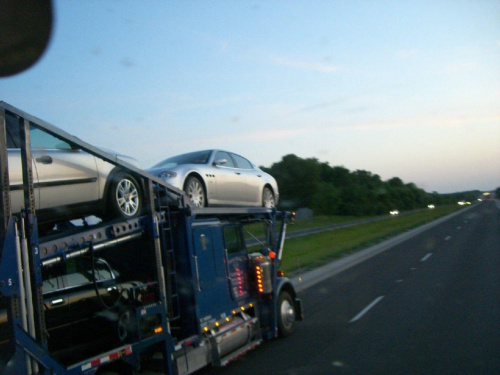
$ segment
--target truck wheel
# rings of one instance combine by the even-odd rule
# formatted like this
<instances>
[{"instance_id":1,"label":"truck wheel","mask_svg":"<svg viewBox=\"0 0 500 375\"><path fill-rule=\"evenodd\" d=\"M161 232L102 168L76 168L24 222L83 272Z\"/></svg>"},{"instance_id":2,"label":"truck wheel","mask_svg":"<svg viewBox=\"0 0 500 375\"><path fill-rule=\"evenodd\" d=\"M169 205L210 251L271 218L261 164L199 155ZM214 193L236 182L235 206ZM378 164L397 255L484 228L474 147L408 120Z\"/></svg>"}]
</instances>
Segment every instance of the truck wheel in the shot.
<instances>
[{"instance_id":1,"label":"truck wheel","mask_svg":"<svg viewBox=\"0 0 500 375\"><path fill-rule=\"evenodd\" d=\"M262 197L262 207L271 208L275 207L275 200L274 195L271 189L267 187L264 187Z\"/></svg>"},{"instance_id":2,"label":"truck wheel","mask_svg":"<svg viewBox=\"0 0 500 375\"><path fill-rule=\"evenodd\" d=\"M134 177L127 173L119 173L113 177L113 181L111 185L110 194L110 203L111 213L113 217L130 218L136 217L140 214L142 207L142 199L141 190L138 183Z\"/></svg>"},{"instance_id":3,"label":"truck wheel","mask_svg":"<svg viewBox=\"0 0 500 375\"><path fill-rule=\"evenodd\" d=\"M278 308L278 331L280 337L285 337L290 335L294 332L295 328L295 322L296 318L295 307L292 298L288 292L282 291L279 296L277 310Z\"/></svg>"},{"instance_id":4,"label":"truck wheel","mask_svg":"<svg viewBox=\"0 0 500 375\"><path fill-rule=\"evenodd\" d=\"M206 198L206 193L203 185L197 177L191 176L187 180L184 186L184 190L193 204L197 207L204 207L207 205Z\"/></svg>"}]
</instances>

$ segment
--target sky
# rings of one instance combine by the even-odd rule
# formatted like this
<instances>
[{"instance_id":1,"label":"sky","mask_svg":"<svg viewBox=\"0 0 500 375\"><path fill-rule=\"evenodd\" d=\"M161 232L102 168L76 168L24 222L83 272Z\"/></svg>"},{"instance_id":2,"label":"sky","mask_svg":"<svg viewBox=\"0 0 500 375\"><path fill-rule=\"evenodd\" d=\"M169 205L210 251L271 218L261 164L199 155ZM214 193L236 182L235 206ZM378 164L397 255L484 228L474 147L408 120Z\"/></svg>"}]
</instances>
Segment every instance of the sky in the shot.
<instances>
[{"instance_id":1,"label":"sky","mask_svg":"<svg viewBox=\"0 0 500 375\"><path fill-rule=\"evenodd\" d=\"M200 149L219 148L239 153L259 166L270 167L288 153L355 170L366 170L386 180L396 176L429 192L447 193L471 190L493 190L500 186L500 0L365 1L316 0L304 1L181 1L55 0L53 34L46 52L34 66L18 75L0 79L0 99L69 132L89 143L135 157L145 169L167 157Z\"/></svg>"}]
</instances>

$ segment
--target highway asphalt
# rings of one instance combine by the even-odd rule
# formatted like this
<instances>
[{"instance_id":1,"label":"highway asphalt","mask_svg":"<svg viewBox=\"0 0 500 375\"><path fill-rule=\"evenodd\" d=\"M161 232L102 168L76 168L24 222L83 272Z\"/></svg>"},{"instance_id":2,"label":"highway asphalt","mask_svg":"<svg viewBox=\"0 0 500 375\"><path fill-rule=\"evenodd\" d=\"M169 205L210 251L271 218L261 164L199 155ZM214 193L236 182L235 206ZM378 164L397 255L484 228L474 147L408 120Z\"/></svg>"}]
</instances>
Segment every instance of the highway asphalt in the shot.
<instances>
[{"instance_id":1,"label":"highway asphalt","mask_svg":"<svg viewBox=\"0 0 500 375\"><path fill-rule=\"evenodd\" d=\"M297 324L296 334L286 338L269 341L225 368L208 368L198 374L209 375L271 373L275 375L368 374L500 374L500 233L500 221L499 210L492 201L473 205L442 219L403 234L383 243L355 253L318 269L296 276L293 280L303 301L305 320Z\"/></svg>"},{"instance_id":2,"label":"highway asphalt","mask_svg":"<svg viewBox=\"0 0 500 375\"><path fill-rule=\"evenodd\" d=\"M331 262L325 265L294 276L291 281L297 291L302 291L324 280L350 268L405 241L458 215L461 215L475 206L469 206L460 210L431 222L400 234L394 237L380 243L358 251ZM355 221L354 225L361 224L365 221L359 223ZM331 229L338 229L338 226Z\"/></svg>"}]
</instances>

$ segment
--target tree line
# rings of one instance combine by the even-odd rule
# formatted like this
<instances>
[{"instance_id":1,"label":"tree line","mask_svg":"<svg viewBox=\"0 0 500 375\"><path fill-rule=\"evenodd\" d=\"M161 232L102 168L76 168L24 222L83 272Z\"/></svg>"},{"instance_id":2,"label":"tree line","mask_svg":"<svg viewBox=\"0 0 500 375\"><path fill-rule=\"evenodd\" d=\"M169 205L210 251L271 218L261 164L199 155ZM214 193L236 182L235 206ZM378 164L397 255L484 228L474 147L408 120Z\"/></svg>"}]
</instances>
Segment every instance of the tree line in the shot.
<instances>
[{"instance_id":1,"label":"tree line","mask_svg":"<svg viewBox=\"0 0 500 375\"><path fill-rule=\"evenodd\" d=\"M424 208L431 204L438 205L451 204L462 200L467 201L476 200L481 194L479 190L449 194L429 193L418 187L413 183L404 183L399 177L394 177L386 181L382 180L379 175L363 170L352 171L342 166L331 166L326 162L321 162L315 158L300 158L292 153L283 157L281 161L273 164L270 168L261 167L261 169L275 177L279 186L280 198L279 207L286 209L295 209L303 207L311 208L316 214L333 215L348 215L359 216L387 214L390 210L410 210Z\"/></svg>"}]
</instances>

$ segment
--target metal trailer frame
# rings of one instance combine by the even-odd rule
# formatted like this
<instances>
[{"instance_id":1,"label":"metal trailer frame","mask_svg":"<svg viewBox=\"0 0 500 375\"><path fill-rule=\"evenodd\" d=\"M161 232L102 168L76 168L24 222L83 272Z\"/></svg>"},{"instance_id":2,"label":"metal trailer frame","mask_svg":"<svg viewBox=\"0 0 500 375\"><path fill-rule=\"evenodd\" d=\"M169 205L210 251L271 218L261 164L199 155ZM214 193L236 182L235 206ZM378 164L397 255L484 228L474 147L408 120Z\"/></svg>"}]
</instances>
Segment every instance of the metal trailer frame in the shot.
<instances>
[{"instance_id":1,"label":"metal trailer frame","mask_svg":"<svg viewBox=\"0 0 500 375\"><path fill-rule=\"evenodd\" d=\"M168 224L168 212L159 213L155 209L155 196L161 188L167 198L177 207L189 207L190 203L184 192L166 184L161 180L75 137L48 123L26 113L4 102L0 102L0 253L0 291L7 300L8 317L11 334L11 357L4 360L4 368L0 368L2 374L36 373L67 374L93 373L102 365L120 359L136 368L140 367L139 353L154 346L163 354L164 369L166 373L172 373L172 358L168 353L172 352L174 344L168 328L165 283L162 262L162 245L159 235L159 223ZM159 314L163 317L161 331L158 335L114 349L109 352L66 367L53 358L47 350L46 330L43 309L41 268L55 262L64 262L68 259L141 236L153 239L156 262L159 297L156 303L143 307L137 311L138 317L146 317L152 314ZM145 202L150 214L137 219L125 220L85 231L77 236L66 237L44 244L39 242L34 204L32 168L29 131L29 122L34 123L46 132L114 165L140 176L145 182ZM6 112L18 118L22 143L21 154L23 172L25 208L19 218L11 216L6 133ZM25 316L34 314L34 325L28 332ZM33 307L33 312L26 313L24 300ZM21 266L21 246L26 259Z\"/></svg>"},{"instance_id":2,"label":"metal trailer frame","mask_svg":"<svg viewBox=\"0 0 500 375\"><path fill-rule=\"evenodd\" d=\"M129 365L131 372L141 367L141 353L153 351L162 355L161 365L165 374L182 372L177 366L176 358L186 358L186 372L191 372L196 365L200 368L207 364L224 365L260 344L263 339L271 339L278 336L278 321L277 300L281 290L291 291L299 315L296 320L302 320L300 303L289 280L283 277L277 277L277 268L281 261L287 221L291 214L271 208L236 207L232 208L195 208L183 191L167 184L162 180L127 163L59 129L4 102L0 102L0 245L0 293L7 299L11 339L12 355L3 368L0 358L0 374L92 374L102 366L115 361L121 361ZM154 303L135 309L137 321L154 314L161 316L161 326L158 334L123 345L67 366L62 365L48 351L42 303L42 268L76 257L106 249L122 243L142 238L151 241L155 262L158 297ZM267 239L277 257L271 261L272 293L266 301L259 301L259 309L265 309L258 316L265 318L268 329L258 335L256 339L222 357L219 353L216 341L229 327L197 333L178 342L171 332L170 322L175 320L179 310L176 310L176 278L172 215L182 222L186 232L186 249L179 250L193 252L191 230L196 222L205 218L237 221L254 220L271 221L274 231L267 233ZM33 194L29 129L30 121L48 133L76 147L140 177L143 181L146 215L134 219L111 221L73 233L41 242L38 236ZM11 215L6 135L6 112L18 117L23 141L22 156L25 208L19 218ZM188 354L209 356L208 362L192 363L188 361ZM256 317L251 319L246 317L242 324L242 328L260 324ZM27 328L31 325L23 321L24 317L34 315L35 327ZM31 313L22 308L24 300L32 302ZM277 218L283 220L278 233ZM200 318L197 310L195 319ZM240 328L233 325L231 330ZM23 294L26 289L29 295Z\"/></svg>"}]
</instances>

